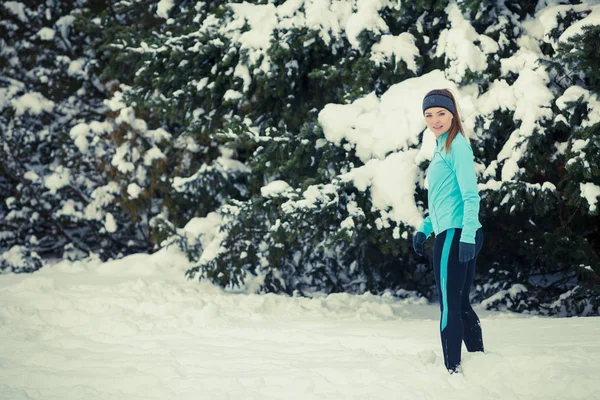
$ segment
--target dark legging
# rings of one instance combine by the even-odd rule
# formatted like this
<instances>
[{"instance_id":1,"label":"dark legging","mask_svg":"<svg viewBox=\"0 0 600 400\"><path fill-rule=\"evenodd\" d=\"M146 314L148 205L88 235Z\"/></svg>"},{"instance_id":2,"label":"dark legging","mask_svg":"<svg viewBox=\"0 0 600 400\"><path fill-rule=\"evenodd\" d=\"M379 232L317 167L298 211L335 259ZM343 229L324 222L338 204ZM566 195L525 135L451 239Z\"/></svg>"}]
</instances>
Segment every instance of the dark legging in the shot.
<instances>
[{"instance_id":1,"label":"dark legging","mask_svg":"<svg viewBox=\"0 0 600 400\"><path fill-rule=\"evenodd\" d=\"M470 303L469 295L474 276L477 255L480 251L483 243L483 234L481 228L476 232L476 249L475 258L467 263L459 263L459 243L462 230L457 228L451 228L436 236L434 247L434 269L441 312L440 331L445 364L448 370L455 371L461 362L461 348L463 340L468 352L484 351L480 322Z\"/></svg>"}]
</instances>

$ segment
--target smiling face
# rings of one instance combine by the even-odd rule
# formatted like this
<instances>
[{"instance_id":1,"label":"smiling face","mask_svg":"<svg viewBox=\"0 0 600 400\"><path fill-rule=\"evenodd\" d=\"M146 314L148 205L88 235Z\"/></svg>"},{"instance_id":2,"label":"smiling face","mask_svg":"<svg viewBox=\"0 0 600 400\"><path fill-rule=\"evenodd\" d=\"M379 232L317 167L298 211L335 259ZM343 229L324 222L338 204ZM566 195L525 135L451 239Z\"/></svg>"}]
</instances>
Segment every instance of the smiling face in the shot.
<instances>
[{"instance_id":1,"label":"smiling face","mask_svg":"<svg viewBox=\"0 0 600 400\"><path fill-rule=\"evenodd\" d=\"M451 112L444 108L440 107L431 107L426 110L424 114L424 118L427 125L430 130L435 134L436 138L445 133L448 132L452 124L453 116Z\"/></svg>"}]
</instances>

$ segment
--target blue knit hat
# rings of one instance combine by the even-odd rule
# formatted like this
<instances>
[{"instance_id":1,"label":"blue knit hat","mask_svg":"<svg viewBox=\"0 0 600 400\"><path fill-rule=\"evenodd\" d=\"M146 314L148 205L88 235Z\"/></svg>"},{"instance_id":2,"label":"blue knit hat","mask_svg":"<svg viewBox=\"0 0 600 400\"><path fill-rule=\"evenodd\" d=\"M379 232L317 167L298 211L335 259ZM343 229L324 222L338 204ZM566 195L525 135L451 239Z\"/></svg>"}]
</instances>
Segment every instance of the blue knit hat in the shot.
<instances>
[{"instance_id":1,"label":"blue knit hat","mask_svg":"<svg viewBox=\"0 0 600 400\"><path fill-rule=\"evenodd\" d=\"M455 110L453 102L451 98L447 96L440 94L432 94L427 96L423 100L423 114L428 109L434 107L439 107L444 108L451 112L455 116Z\"/></svg>"}]
</instances>

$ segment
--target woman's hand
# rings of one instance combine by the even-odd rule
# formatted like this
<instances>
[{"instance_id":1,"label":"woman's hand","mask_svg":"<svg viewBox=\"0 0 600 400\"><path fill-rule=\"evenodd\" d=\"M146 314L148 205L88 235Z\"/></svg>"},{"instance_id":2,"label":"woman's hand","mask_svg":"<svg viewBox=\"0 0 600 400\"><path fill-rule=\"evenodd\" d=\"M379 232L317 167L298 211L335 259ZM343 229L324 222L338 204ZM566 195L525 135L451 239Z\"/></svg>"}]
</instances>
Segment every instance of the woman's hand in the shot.
<instances>
[{"instance_id":1,"label":"woman's hand","mask_svg":"<svg viewBox=\"0 0 600 400\"><path fill-rule=\"evenodd\" d=\"M475 244L466 243L462 242L459 242L459 262L462 263L466 263L473 259L475 256L476 247Z\"/></svg>"},{"instance_id":2,"label":"woman's hand","mask_svg":"<svg viewBox=\"0 0 600 400\"><path fill-rule=\"evenodd\" d=\"M414 235L413 240L413 247L416 254L420 256L424 256L424 244L427 238L426 237L424 233L419 231Z\"/></svg>"}]
</instances>

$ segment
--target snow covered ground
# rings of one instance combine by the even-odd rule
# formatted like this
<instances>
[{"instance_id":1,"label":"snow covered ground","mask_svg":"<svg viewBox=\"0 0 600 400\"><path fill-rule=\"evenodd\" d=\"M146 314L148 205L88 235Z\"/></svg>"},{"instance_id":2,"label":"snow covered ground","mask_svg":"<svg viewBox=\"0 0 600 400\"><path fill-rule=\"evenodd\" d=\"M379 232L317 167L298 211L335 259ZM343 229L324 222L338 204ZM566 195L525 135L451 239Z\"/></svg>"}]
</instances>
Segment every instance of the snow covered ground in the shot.
<instances>
[{"instance_id":1,"label":"snow covered ground","mask_svg":"<svg viewBox=\"0 0 600 400\"><path fill-rule=\"evenodd\" d=\"M464 375L449 375L443 367L438 332L438 307L413 299L398 301L389 296L339 294L311 299L225 292L209 284L182 279L188 262L178 251L171 249L152 255L134 255L115 262L60 262L29 275L0 275L0 399L86 399L344 399L600 399L600 318L555 319L480 311L487 354L463 354Z\"/></svg>"}]
</instances>

